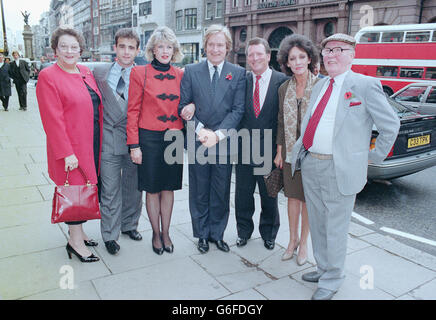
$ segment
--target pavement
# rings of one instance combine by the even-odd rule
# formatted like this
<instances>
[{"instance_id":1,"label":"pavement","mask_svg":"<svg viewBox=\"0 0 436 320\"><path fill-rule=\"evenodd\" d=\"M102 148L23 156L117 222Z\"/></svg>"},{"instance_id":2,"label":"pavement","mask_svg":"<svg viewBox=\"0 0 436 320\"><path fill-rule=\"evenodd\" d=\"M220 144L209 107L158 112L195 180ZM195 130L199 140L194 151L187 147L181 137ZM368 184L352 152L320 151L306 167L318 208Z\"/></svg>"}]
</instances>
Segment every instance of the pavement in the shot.
<instances>
[{"instance_id":1,"label":"pavement","mask_svg":"<svg viewBox=\"0 0 436 320\"><path fill-rule=\"evenodd\" d=\"M34 85L28 84L28 112L19 111L15 87L10 102L9 112L0 111L0 300L21 299L29 300L62 299L122 299L207 300L310 300L316 285L305 282L300 278L303 273L315 270L315 263L309 238L309 260L304 266L297 266L295 258L284 262L280 259L289 241L289 230L286 206L287 201L283 194L279 195L281 225L274 250L266 250L257 228L259 217L260 200L256 197L257 210L254 216L256 231L246 247L238 248L235 244L237 237L234 210L234 181L232 185L230 218L224 239L230 246L230 253L224 253L211 244L209 253L201 255L196 248L196 241L193 237L188 205L187 169L185 165L183 189L175 192L175 200L170 232L174 246L174 253L158 256L151 249L151 229L144 207L138 228L144 239L136 243L123 234L118 241L122 249L116 257L108 254L101 238L99 221L89 221L83 226L89 237L99 241L99 246L91 250L102 259L97 263L83 264L75 257L69 261L65 248L67 241L67 228L65 224L54 225L50 223L51 203L54 186L47 173L45 138L38 111ZM353 219L350 226L345 270L346 279L334 300L436 300L436 257L403 244L388 236L367 228Z\"/></svg>"}]
</instances>

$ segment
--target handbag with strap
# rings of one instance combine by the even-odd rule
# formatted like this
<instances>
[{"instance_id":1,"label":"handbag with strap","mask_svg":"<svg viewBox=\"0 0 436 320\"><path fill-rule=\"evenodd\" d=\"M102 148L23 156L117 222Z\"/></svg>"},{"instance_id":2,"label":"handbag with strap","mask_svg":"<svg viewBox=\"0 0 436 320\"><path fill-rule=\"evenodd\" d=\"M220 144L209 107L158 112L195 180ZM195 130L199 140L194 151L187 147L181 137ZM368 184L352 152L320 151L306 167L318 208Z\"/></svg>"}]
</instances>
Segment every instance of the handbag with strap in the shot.
<instances>
[{"instance_id":1,"label":"handbag with strap","mask_svg":"<svg viewBox=\"0 0 436 320\"><path fill-rule=\"evenodd\" d=\"M85 185L68 185L69 168L67 172L65 184L55 187L52 205L52 213L51 222L54 224L62 222L69 222L98 219L101 219L98 196L98 190L97 185L91 184L82 169L79 167L77 168L82 175L86 183Z\"/></svg>"},{"instance_id":2,"label":"handbag with strap","mask_svg":"<svg viewBox=\"0 0 436 320\"><path fill-rule=\"evenodd\" d=\"M282 170L278 168L273 169L269 174L264 176L264 179L268 195L273 198L277 197L278 194L280 190L284 187Z\"/></svg>"}]
</instances>

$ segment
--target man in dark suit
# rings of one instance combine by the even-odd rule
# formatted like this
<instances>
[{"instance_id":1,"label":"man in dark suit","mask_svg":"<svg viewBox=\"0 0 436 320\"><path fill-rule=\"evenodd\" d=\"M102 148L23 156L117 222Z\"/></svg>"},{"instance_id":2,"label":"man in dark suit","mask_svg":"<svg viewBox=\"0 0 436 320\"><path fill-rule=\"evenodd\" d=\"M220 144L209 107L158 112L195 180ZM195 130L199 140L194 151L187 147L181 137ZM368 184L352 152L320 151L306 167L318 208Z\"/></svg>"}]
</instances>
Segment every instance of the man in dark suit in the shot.
<instances>
[{"instance_id":1,"label":"man in dark suit","mask_svg":"<svg viewBox=\"0 0 436 320\"><path fill-rule=\"evenodd\" d=\"M4 57L3 53L0 53L0 98L2 102L3 107L5 111L9 111L8 110L9 97L11 96L11 85L9 73L9 64L5 63L4 61Z\"/></svg>"},{"instance_id":2,"label":"man in dark suit","mask_svg":"<svg viewBox=\"0 0 436 320\"><path fill-rule=\"evenodd\" d=\"M189 190L189 204L192 221L194 237L199 238L198 249L201 253L206 253L209 249L209 241L215 242L218 249L225 252L229 252L229 247L223 240L224 231L227 225L229 215L230 183L232 167L230 160L230 141L228 130L237 128L244 112L246 77L244 69L225 61L225 57L232 47L231 35L226 27L218 25L211 25L205 33L204 46L207 56L207 61L196 64L186 66L181 85L181 95L179 107L179 115L186 120L195 120L188 123ZM193 107L187 105L191 103L195 104L195 113L192 112ZM191 129L193 122L195 127ZM189 147L194 144L194 148Z\"/></svg>"},{"instance_id":3,"label":"man in dark suit","mask_svg":"<svg viewBox=\"0 0 436 320\"><path fill-rule=\"evenodd\" d=\"M235 203L238 239L236 243L239 248L246 245L254 230L254 226L252 217L255 211L254 198L254 192L257 183L261 199L261 208L259 230L265 247L270 250L274 248L276 236L280 225L277 198L273 198L268 195L263 177L263 175L269 173L276 153L276 141L279 104L278 90L280 86L287 78L284 74L270 69L269 65L271 50L266 40L259 38L254 38L248 42L246 51L247 61L251 71L247 73L247 80L245 112L240 125L240 129L249 129L250 141L239 140L239 160L236 166L236 184ZM244 163L244 156L249 155L249 163ZM260 135L252 134L255 130L259 131ZM254 150L260 150L259 155L255 154ZM267 171L262 173L259 167ZM259 163L260 158L264 160ZM256 168L260 173L256 172Z\"/></svg>"},{"instance_id":4,"label":"man in dark suit","mask_svg":"<svg viewBox=\"0 0 436 320\"><path fill-rule=\"evenodd\" d=\"M30 68L26 61L19 59L19 54L17 51L13 51L12 54L14 60L10 62L10 66L9 73L16 87L17 92L20 106L19 110L27 111L27 82L29 81L30 73Z\"/></svg>"}]
</instances>

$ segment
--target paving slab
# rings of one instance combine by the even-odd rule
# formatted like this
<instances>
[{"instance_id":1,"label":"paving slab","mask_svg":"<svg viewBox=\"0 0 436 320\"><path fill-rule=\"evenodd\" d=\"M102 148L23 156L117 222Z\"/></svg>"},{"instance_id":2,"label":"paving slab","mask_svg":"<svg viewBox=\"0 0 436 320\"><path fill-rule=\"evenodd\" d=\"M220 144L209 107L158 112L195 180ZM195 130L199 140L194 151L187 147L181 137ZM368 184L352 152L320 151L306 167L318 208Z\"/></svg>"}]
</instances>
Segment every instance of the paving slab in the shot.
<instances>
[{"instance_id":1,"label":"paving slab","mask_svg":"<svg viewBox=\"0 0 436 320\"><path fill-rule=\"evenodd\" d=\"M375 231L365 227L353 222L350 222L349 229L349 234L350 234L356 237L360 237L369 234L374 233Z\"/></svg>"},{"instance_id":2,"label":"paving slab","mask_svg":"<svg viewBox=\"0 0 436 320\"><path fill-rule=\"evenodd\" d=\"M51 290L23 298L20 300L101 300L97 293L91 281L85 281L79 283L75 285L73 289L59 289Z\"/></svg>"},{"instance_id":3,"label":"paving slab","mask_svg":"<svg viewBox=\"0 0 436 320\"><path fill-rule=\"evenodd\" d=\"M0 229L31 224L42 223L46 224L50 222L51 213L52 209L52 204L50 200L45 202L39 202L28 204L24 204L13 206L5 206L7 207L0 206Z\"/></svg>"},{"instance_id":4,"label":"paving slab","mask_svg":"<svg viewBox=\"0 0 436 320\"><path fill-rule=\"evenodd\" d=\"M417 249L408 246L403 244L391 237L375 233L361 237L362 240L387 251L411 261L415 263L430 269L436 272L436 257Z\"/></svg>"},{"instance_id":5,"label":"paving slab","mask_svg":"<svg viewBox=\"0 0 436 320\"><path fill-rule=\"evenodd\" d=\"M282 278L254 288L258 291L269 300L309 300L313 293L313 291L291 278L287 277Z\"/></svg>"},{"instance_id":6,"label":"paving slab","mask_svg":"<svg viewBox=\"0 0 436 320\"><path fill-rule=\"evenodd\" d=\"M436 278L431 281L410 292L409 295L416 299L423 300L436 300Z\"/></svg>"},{"instance_id":7,"label":"paving slab","mask_svg":"<svg viewBox=\"0 0 436 320\"><path fill-rule=\"evenodd\" d=\"M261 263L269 257L273 255L273 254L282 248L277 246L272 250L267 250L264 246L264 240L260 239L253 239L249 240L246 246L242 247L233 246L232 250L238 255L249 261L253 264L257 265Z\"/></svg>"},{"instance_id":8,"label":"paving slab","mask_svg":"<svg viewBox=\"0 0 436 320\"><path fill-rule=\"evenodd\" d=\"M26 167L25 164L16 164L14 165L0 166L0 178L8 177L12 176L25 175L29 174L29 172Z\"/></svg>"},{"instance_id":9,"label":"paving slab","mask_svg":"<svg viewBox=\"0 0 436 320\"><path fill-rule=\"evenodd\" d=\"M254 289L250 289L243 291L229 295L218 300L267 300L264 296Z\"/></svg>"},{"instance_id":10,"label":"paving slab","mask_svg":"<svg viewBox=\"0 0 436 320\"><path fill-rule=\"evenodd\" d=\"M38 173L36 174L29 174L13 176L3 177L0 181L0 191L4 192L3 191L7 189L13 189L27 187L44 185L48 185L49 183L42 173Z\"/></svg>"},{"instance_id":11,"label":"paving slab","mask_svg":"<svg viewBox=\"0 0 436 320\"><path fill-rule=\"evenodd\" d=\"M0 229L0 258L4 258L12 256L20 255L59 247L61 245L67 243L67 240L61 231L58 226L47 223L38 223L36 224Z\"/></svg>"},{"instance_id":12,"label":"paving slab","mask_svg":"<svg viewBox=\"0 0 436 320\"><path fill-rule=\"evenodd\" d=\"M3 207L17 205L21 205L27 203L34 203L43 201L42 196L36 186L21 188L11 189L5 189L0 192L0 203Z\"/></svg>"},{"instance_id":13,"label":"paving slab","mask_svg":"<svg viewBox=\"0 0 436 320\"><path fill-rule=\"evenodd\" d=\"M255 269L253 270L244 272L240 272L226 275L218 276L216 278L223 286L233 293L235 293L249 289L268 282L273 281L270 277L260 270Z\"/></svg>"},{"instance_id":14,"label":"paving slab","mask_svg":"<svg viewBox=\"0 0 436 320\"><path fill-rule=\"evenodd\" d=\"M218 299L231 293L193 261L190 258L186 257L181 259L175 260L170 263L154 265L144 268L122 273L93 280L95 286L100 297L103 299L138 300L136 299L165 300Z\"/></svg>"},{"instance_id":15,"label":"paving slab","mask_svg":"<svg viewBox=\"0 0 436 320\"><path fill-rule=\"evenodd\" d=\"M345 266L346 272L353 274L358 277L368 273L366 272L361 273L361 268L365 266L371 267L373 271L374 281L375 286L392 295L398 297L422 285L431 280L435 277L435 272L403 259L379 248L374 247L370 247L347 255ZM405 276L413 273L413 277Z\"/></svg>"},{"instance_id":16,"label":"paving slab","mask_svg":"<svg viewBox=\"0 0 436 320\"><path fill-rule=\"evenodd\" d=\"M206 254L201 254L196 250L198 254L192 255L191 258L207 272L215 277L218 276L235 273L248 272L253 270L253 266L246 264L241 257L237 255L232 252L226 253L218 250L209 252Z\"/></svg>"},{"instance_id":17,"label":"paving slab","mask_svg":"<svg viewBox=\"0 0 436 320\"><path fill-rule=\"evenodd\" d=\"M0 295L5 299L16 299L30 296L50 290L59 289L61 279L66 273L60 273L62 266L71 266L73 273L73 282L78 283L104 276L109 274L109 271L101 261L89 264L82 263L75 257L68 259L67 253L64 247L11 257L6 259L0 259Z\"/></svg>"}]
</instances>

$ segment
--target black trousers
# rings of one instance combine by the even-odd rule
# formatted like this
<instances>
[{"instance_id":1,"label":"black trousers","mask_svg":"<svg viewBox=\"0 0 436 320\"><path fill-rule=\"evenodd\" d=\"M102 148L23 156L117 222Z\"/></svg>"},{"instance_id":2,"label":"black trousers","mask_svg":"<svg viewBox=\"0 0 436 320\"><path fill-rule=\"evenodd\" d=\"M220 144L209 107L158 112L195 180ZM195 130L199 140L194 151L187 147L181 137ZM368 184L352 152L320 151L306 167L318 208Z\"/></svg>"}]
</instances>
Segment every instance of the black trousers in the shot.
<instances>
[{"instance_id":1,"label":"black trousers","mask_svg":"<svg viewBox=\"0 0 436 320\"><path fill-rule=\"evenodd\" d=\"M193 236L197 238L208 239L216 241L223 240L224 232L228 222L230 202L230 191L232 164L197 164L189 164L189 206L192 220L193 232Z\"/></svg>"},{"instance_id":2,"label":"black trousers","mask_svg":"<svg viewBox=\"0 0 436 320\"><path fill-rule=\"evenodd\" d=\"M9 96L0 96L0 100L2 101L2 104L5 110L9 109L8 108L9 98Z\"/></svg>"},{"instance_id":3,"label":"black trousers","mask_svg":"<svg viewBox=\"0 0 436 320\"><path fill-rule=\"evenodd\" d=\"M20 109L27 109L27 83L25 82L23 82L19 81L21 82L16 82L15 85L17 91L20 107Z\"/></svg>"},{"instance_id":4,"label":"black trousers","mask_svg":"<svg viewBox=\"0 0 436 320\"><path fill-rule=\"evenodd\" d=\"M259 230L263 240L275 240L280 225L278 205L278 199L276 198L269 197L267 192L265 183L262 175L254 175L253 172L254 167L249 165L238 165L236 167L235 209L238 237L249 239L254 231L253 215L255 211L255 205L254 194L256 183L258 186L261 199L261 209L259 225Z\"/></svg>"}]
</instances>

